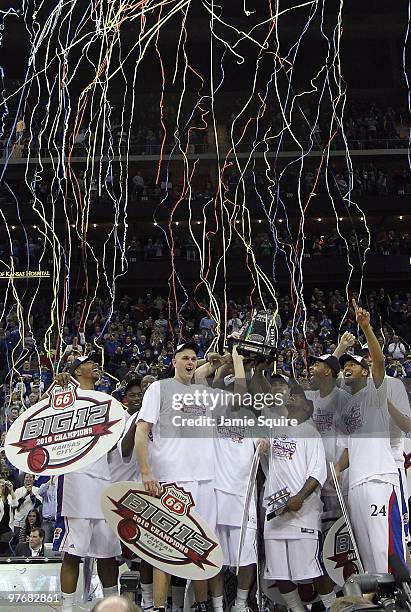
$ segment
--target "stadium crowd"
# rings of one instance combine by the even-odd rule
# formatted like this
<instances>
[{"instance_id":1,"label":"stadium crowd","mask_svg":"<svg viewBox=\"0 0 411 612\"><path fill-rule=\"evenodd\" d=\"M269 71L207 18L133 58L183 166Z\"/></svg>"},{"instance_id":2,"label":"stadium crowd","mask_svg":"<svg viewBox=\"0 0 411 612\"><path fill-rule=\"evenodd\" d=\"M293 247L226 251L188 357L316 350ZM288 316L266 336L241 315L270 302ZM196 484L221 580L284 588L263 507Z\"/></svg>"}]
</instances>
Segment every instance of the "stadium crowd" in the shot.
<instances>
[{"instance_id":1,"label":"stadium crowd","mask_svg":"<svg viewBox=\"0 0 411 612\"><path fill-rule=\"evenodd\" d=\"M363 252L367 248L369 253L387 256L411 255L411 235L407 230L401 231L396 229L381 227L377 229L369 226L370 234L364 229L358 230L352 229L347 233L346 228L340 227L340 234L335 230L323 227L317 234L306 232L304 240L304 256L345 256L349 253ZM30 229L27 242L17 238L12 238L11 242L0 241L0 259L7 260L12 257L15 270L24 270L28 267L38 267L41 258L43 262L44 241L41 236L36 236ZM142 236L131 233L126 248L126 256L130 264L148 260L164 260L170 257L168 245L159 229L154 236ZM276 240L266 231L255 232L252 241L253 251L258 259L272 257L277 250L294 244L296 239L284 225L284 229L277 225ZM175 258L190 261L197 261L199 257L198 250L192 238L177 233L174 237L173 253ZM244 247L238 236L227 251L227 257L235 257L242 253Z\"/></svg>"},{"instance_id":2,"label":"stadium crowd","mask_svg":"<svg viewBox=\"0 0 411 612\"><path fill-rule=\"evenodd\" d=\"M193 301L189 301L181 311L179 320L169 320L168 315L168 302L163 296L147 294L134 299L125 294L116 304L109 322L110 301L96 298L83 328L79 328L84 304L80 301L74 306L63 330L58 350L54 352L55 361L60 354L64 363L78 353L83 355L97 349L104 352L104 373L96 388L103 391L113 392L119 385L117 393L121 399L122 389L134 374L141 376L149 374L157 378L165 378L171 364L175 339L182 336L198 343L200 347L199 357L203 358L215 335L215 321ZM325 291L316 287L306 301L307 315L304 332L302 320L293 323L293 306L288 296L278 298L279 355L278 360L279 370L287 374L293 365L299 378L307 377L307 359L310 354L319 355L333 352L341 332L356 330L352 309L347 307L345 294L339 290ZM24 351L21 355L19 369L7 377L9 365L15 362L18 355L12 353L20 339L20 329L16 312L10 313L5 324L0 324L0 363L4 378L2 415L4 428L10 415L11 408L33 405L52 382L54 365L41 348L38 359L34 344L40 348L47 325L42 303L40 299L34 310L31 321L34 331L34 339L27 334L24 340ZM367 301L373 327L379 331L377 335L386 357L387 370L394 376L411 377L411 292L402 291L391 295L381 288L368 294ZM249 317L251 310L243 297L228 302L228 317L227 330L228 334L241 330ZM275 309L274 301L267 299L268 309Z\"/></svg>"},{"instance_id":3,"label":"stadium crowd","mask_svg":"<svg viewBox=\"0 0 411 612\"><path fill-rule=\"evenodd\" d=\"M343 149L348 145L352 149L406 148L408 144L407 125L407 112L390 106L362 101L353 101L344 108L344 124L345 140L339 132L332 140L332 148ZM110 129L111 147L136 155L158 155L163 147L163 152L169 153L178 141L170 142L174 137L177 111L172 104L163 106L161 119L167 136L166 147L162 146L164 134L160 126L159 104L154 97L150 97L143 105L136 105L132 123L124 121L120 113L113 112ZM287 132L283 133L283 117L277 105L267 102L259 121L259 134L265 134L268 128L281 135L279 139L283 148L291 150L295 143L294 138L314 149L322 148L327 145L329 138L329 127L333 109L322 108L317 117L318 109L308 107L300 109L293 132L293 137ZM35 150L41 128L40 117L35 113L31 121L31 134L26 117L11 112L5 119L3 132L0 139L0 145L4 155L27 157L29 146L31 151ZM193 113L193 117L178 135L183 146L188 145L188 153L206 153L215 150L215 134L213 125L204 126L204 122ZM238 98L217 117L217 130L220 152L229 149L229 127L235 119L236 125L241 132L241 110L245 101ZM73 148L73 155L79 157L87 155L87 148L94 139L86 120L72 134L74 125L65 137ZM249 139L245 136L238 145L250 147ZM55 134L54 143L62 145L61 135ZM257 105L253 112L261 112Z\"/></svg>"}]
</instances>

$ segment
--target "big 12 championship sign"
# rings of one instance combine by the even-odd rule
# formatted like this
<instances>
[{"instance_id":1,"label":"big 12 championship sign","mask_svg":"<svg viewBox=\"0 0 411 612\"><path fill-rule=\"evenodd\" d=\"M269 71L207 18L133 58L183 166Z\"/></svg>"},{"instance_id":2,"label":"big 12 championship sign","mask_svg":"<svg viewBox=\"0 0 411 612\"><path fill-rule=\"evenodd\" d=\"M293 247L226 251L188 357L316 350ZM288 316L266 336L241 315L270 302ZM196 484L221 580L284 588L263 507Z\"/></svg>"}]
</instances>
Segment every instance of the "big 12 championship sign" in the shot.
<instances>
[{"instance_id":1,"label":"big 12 championship sign","mask_svg":"<svg viewBox=\"0 0 411 612\"><path fill-rule=\"evenodd\" d=\"M202 518L193 511L194 501L191 493L173 483L164 485L161 497L156 499L145 492L144 485L133 482L121 482L113 484L105 490L101 500L104 516L118 538L138 556L159 569L182 578L198 580L213 578L220 570L223 563L222 549L214 533Z\"/></svg>"},{"instance_id":2,"label":"big 12 championship sign","mask_svg":"<svg viewBox=\"0 0 411 612\"><path fill-rule=\"evenodd\" d=\"M72 472L85 467L108 453L121 437L124 427L124 408L116 399L104 393L80 388L77 381L71 379L67 387L63 388L53 383L46 393L46 397L21 414L8 431L5 443L6 456L13 465L24 472L53 476Z\"/></svg>"},{"instance_id":3,"label":"big 12 championship sign","mask_svg":"<svg viewBox=\"0 0 411 612\"><path fill-rule=\"evenodd\" d=\"M359 574L359 562L344 517L340 517L332 526L327 533L324 541L323 552L323 560L327 573L336 584L343 586L348 578L353 574Z\"/></svg>"}]
</instances>

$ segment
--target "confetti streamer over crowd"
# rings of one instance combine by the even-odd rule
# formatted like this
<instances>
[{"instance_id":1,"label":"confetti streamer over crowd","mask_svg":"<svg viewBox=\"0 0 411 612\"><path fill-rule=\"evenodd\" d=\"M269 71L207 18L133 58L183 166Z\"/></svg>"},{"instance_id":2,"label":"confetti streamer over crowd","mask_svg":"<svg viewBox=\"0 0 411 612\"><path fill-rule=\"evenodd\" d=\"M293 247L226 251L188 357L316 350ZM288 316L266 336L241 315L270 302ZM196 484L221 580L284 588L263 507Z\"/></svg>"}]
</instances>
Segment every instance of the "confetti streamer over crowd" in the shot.
<instances>
[{"instance_id":1,"label":"confetti streamer over crowd","mask_svg":"<svg viewBox=\"0 0 411 612\"><path fill-rule=\"evenodd\" d=\"M75 293L82 295L78 326L81 331L98 296L109 296L112 305L106 325L111 319L120 281L129 273L126 252L130 224L135 217L135 204L130 202L130 180L141 154L152 157L156 185L161 194L152 221L163 233L170 261L168 319L176 320L192 295L217 324L213 348L226 337L227 301L233 297L229 285L234 266L242 265L248 274L250 307L276 308L277 265L280 260L287 264L294 330L305 329L307 314L304 298L303 259L306 215L315 214L318 183L324 184L330 214L335 216L335 231L347 246L348 230L341 227L340 216L361 218L368 239L347 250L348 266L346 289L362 293L362 273L370 244L366 217L353 195L353 167L343 122L348 91L341 65L341 47L344 36L344 2L340 2L336 14L327 17L325 0L302 2L244 2L241 17L246 17L247 27L239 27L228 2L176 0L170 1L72 0L27 0L0 8L1 48L7 54L8 31L17 25L26 38L25 79L15 83L0 66L0 128L5 145L4 163L1 169L1 187L20 217L28 253L30 240L25 228L26 211L9 178L9 169L24 158L24 195L36 217L35 227L42 250L35 270L42 271L50 261L50 290L47 303L49 322L43 345L35 348L59 360L62 332ZM21 336L8 365L12 371L24 358L23 338L30 335L41 281L32 279L24 285L10 277L5 283L1 319L16 311ZM195 289L188 286L175 255L179 220L183 218L201 266ZM270 276L261 268L252 247L252 217L257 216L267 223L275 246ZM94 239L93 220L103 201L110 228L103 241ZM349 176L348 184L339 189L331 156L335 147L340 149L339 168ZM229 94L235 83L242 82L242 92L233 101ZM204 24L200 39L191 26L194 18ZM314 53L310 36L313 30L320 32ZM2 221L8 229L7 209L1 209ZM53 179L45 186L45 176L51 166ZM226 257L236 246L236 263ZM11 252L13 248L13 234L7 229ZM210 165L214 182L207 186ZM198 204L199 184L205 196ZM298 216L297 227L288 219Z\"/></svg>"}]
</instances>

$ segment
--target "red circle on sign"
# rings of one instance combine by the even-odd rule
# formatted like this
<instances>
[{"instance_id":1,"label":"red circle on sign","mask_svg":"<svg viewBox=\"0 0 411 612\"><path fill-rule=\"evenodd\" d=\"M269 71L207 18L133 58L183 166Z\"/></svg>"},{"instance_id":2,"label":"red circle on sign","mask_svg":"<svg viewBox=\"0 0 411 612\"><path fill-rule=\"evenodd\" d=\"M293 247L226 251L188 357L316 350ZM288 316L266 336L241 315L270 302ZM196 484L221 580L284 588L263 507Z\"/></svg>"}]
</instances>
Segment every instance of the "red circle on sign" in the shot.
<instances>
[{"instance_id":1,"label":"red circle on sign","mask_svg":"<svg viewBox=\"0 0 411 612\"><path fill-rule=\"evenodd\" d=\"M30 471L36 473L42 472L48 466L49 460L49 455L48 450L40 446L30 450L27 460L27 464Z\"/></svg>"},{"instance_id":2,"label":"red circle on sign","mask_svg":"<svg viewBox=\"0 0 411 612\"><path fill-rule=\"evenodd\" d=\"M140 532L139 528L133 520L129 519L124 519L118 523L118 534L121 539L129 543L133 543L138 540L140 536Z\"/></svg>"}]
</instances>

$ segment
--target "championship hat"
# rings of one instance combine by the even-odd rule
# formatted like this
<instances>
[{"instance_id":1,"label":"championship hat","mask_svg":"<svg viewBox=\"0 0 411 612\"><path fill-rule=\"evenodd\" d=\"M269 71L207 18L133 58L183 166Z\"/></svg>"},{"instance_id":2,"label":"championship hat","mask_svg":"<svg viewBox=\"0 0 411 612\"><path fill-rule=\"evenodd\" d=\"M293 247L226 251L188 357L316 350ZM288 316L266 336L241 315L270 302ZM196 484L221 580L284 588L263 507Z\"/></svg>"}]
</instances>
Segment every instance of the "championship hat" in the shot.
<instances>
[{"instance_id":1,"label":"championship hat","mask_svg":"<svg viewBox=\"0 0 411 612\"><path fill-rule=\"evenodd\" d=\"M190 342L183 343L177 346L174 352L174 356L178 355L177 354L185 349L191 349L198 355L200 348L198 344L193 341L188 341Z\"/></svg>"},{"instance_id":2,"label":"championship hat","mask_svg":"<svg viewBox=\"0 0 411 612\"><path fill-rule=\"evenodd\" d=\"M80 356L75 359L72 363L70 367L69 371L72 376L74 376L76 369L80 366L88 361L92 361L96 363L100 364L100 356L96 353L89 353L88 355L84 356Z\"/></svg>"},{"instance_id":3,"label":"championship hat","mask_svg":"<svg viewBox=\"0 0 411 612\"><path fill-rule=\"evenodd\" d=\"M345 353L340 357L339 362L342 367L349 361L353 361L357 363L363 367L363 368L368 370L370 369L368 364L364 358L362 356Z\"/></svg>"},{"instance_id":4,"label":"championship hat","mask_svg":"<svg viewBox=\"0 0 411 612\"><path fill-rule=\"evenodd\" d=\"M333 373L334 373L337 377L341 369L339 360L334 356L330 354L326 354L319 356L310 356L310 363L318 362L322 362L329 366Z\"/></svg>"}]
</instances>

